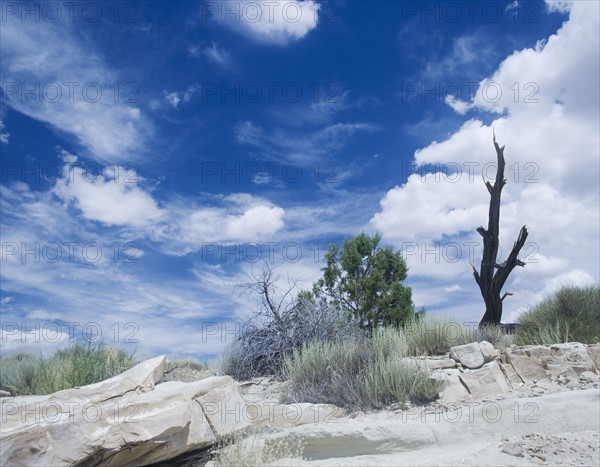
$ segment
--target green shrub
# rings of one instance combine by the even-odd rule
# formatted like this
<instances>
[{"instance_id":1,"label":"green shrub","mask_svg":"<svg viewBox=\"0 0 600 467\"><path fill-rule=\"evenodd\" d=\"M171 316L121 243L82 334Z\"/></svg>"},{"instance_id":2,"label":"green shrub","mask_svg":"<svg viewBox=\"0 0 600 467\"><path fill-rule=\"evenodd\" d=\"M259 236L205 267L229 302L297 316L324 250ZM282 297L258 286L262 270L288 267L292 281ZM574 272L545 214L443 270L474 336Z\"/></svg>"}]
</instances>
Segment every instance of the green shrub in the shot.
<instances>
[{"instance_id":1,"label":"green shrub","mask_svg":"<svg viewBox=\"0 0 600 467\"><path fill-rule=\"evenodd\" d=\"M394 402L405 402L409 400L418 403L430 401L437 398L440 387L439 382L431 379L428 370L402 359L406 354L406 337L403 330L389 327L376 330L371 339L356 338L340 342L321 342L317 341L304 345L301 350L295 350L292 356L285 358L286 375L290 382L290 387L287 399L292 402L329 403L348 408L378 408Z\"/></svg>"},{"instance_id":2,"label":"green shrub","mask_svg":"<svg viewBox=\"0 0 600 467\"><path fill-rule=\"evenodd\" d=\"M515 338L516 345L541 344L549 344L569 342L596 343L600 342L600 285L584 287L563 286L552 296L545 299L535 307L521 315L518 320L519 325Z\"/></svg>"},{"instance_id":3,"label":"green shrub","mask_svg":"<svg viewBox=\"0 0 600 467\"><path fill-rule=\"evenodd\" d=\"M90 384L102 381L125 371L133 366L133 355L119 349L88 343L87 345L75 344L67 348L56 351L52 356L47 358L42 355L37 356L29 353L22 353L0 359L0 386L14 395L45 395L61 390Z\"/></svg>"}]
</instances>

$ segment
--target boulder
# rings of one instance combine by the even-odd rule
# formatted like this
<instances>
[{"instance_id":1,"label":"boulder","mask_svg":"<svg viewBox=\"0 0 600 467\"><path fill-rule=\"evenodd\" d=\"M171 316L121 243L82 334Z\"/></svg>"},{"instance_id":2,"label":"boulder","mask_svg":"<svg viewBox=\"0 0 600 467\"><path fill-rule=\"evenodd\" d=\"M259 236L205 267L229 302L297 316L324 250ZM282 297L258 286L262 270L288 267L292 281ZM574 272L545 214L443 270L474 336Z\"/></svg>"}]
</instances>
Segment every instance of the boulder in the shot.
<instances>
[{"instance_id":1,"label":"boulder","mask_svg":"<svg viewBox=\"0 0 600 467\"><path fill-rule=\"evenodd\" d=\"M216 387L204 395L196 399L200 404L212 428L215 435L219 440L230 436L250 426L250 419L246 411L244 401L234 380L233 383L223 386Z\"/></svg>"},{"instance_id":2,"label":"boulder","mask_svg":"<svg viewBox=\"0 0 600 467\"><path fill-rule=\"evenodd\" d=\"M243 405L236 381L229 377L210 377L193 383L167 382L156 384L162 378L166 360L164 356L150 359L115 377L100 383L62 391L46 396L11 397L1 399L2 421L0 436L2 447L0 465L141 465L165 461L189 451L204 448L249 426L249 422L235 417Z\"/></svg>"},{"instance_id":3,"label":"boulder","mask_svg":"<svg viewBox=\"0 0 600 467\"><path fill-rule=\"evenodd\" d=\"M460 373L458 369L445 369L432 372L432 378L438 380L442 381L444 385L439 394L439 400L443 403L453 403L464 399L468 397L469 393L459 378Z\"/></svg>"},{"instance_id":4,"label":"boulder","mask_svg":"<svg viewBox=\"0 0 600 467\"><path fill-rule=\"evenodd\" d=\"M459 374L459 378L472 396L480 398L490 398L504 393L510 390L511 387L500 367L498 363L495 361L485 365L481 369L469 371Z\"/></svg>"},{"instance_id":5,"label":"boulder","mask_svg":"<svg viewBox=\"0 0 600 467\"><path fill-rule=\"evenodd\" d=\"M479 342L479 347L484 358L485 363L489 363L496 359L499 354L499 352L494 348L492 344L486 341Z\"/></svg>"},{"instance_id":6,"label":"boulder","mask_svg":"<svg viewBox=\"0 0 600 467\"><path fill-rule=\"evenodd\" d=\"M586 348L588 354L594 363L597 371L600 371L600 344L597 344L593 345L588 345Z\"/></svg>"},{"instance_id":7,"label":"boulder","mask_svg":"<svg viewBox=\"0 0 600 467\"><path fill-rule=\"evenodd\" d=\"M484 364L485 360L478 343L473 343L464 345L452 347L450 350L450 357L462 364L462 366L471 369L475 369L479 368Z\"/></svg>"}]
</instances>

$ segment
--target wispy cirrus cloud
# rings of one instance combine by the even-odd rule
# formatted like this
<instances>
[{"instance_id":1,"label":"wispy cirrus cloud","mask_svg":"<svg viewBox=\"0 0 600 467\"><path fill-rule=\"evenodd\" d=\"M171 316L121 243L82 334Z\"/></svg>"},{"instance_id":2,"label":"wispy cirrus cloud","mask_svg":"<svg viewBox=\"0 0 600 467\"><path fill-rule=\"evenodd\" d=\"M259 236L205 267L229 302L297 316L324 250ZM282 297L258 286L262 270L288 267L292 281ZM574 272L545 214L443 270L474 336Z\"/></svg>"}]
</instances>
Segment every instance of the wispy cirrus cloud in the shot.
<instances>
[{"instance_id":1,"label":"wispy cirrus cloud","mask_svg":"<svg viewBox=\"0 0 600 467\"><path fill-rule=\"evenodd\" d=\"M206 47L203 51L203 53L210 62L227 71L232 69L234 66L234 62L232 57L230 53L218 44L213 41L210 46Z\"/></svg>"},{"instance_id":2,"label":"wispy cirrus cloud","mask_svg":"<svg viewBox=\"0 0 600 467\"><path fill-rule=\"evenodd\" d=\"M17 14L3 21L0 36L2 44L3 102L14 110L50 125L55 129L73 138L91 159L119 161L139 159L144 153L146 143L150 141L152 126L136 104L137 84L123 79L123 74L109 67L102 58L85 46L85 42L70 25L60 21L52 23L46 22L20 21Z\"/></svg>"},{"instance_id":3,"label":"wispy cirrus cloud","mask_svg":"<svg viewBox=\"0 0 600 467\"><path fill-rule=\"evenodd\" d=\"M9 144L9 141L10 133L1 131L5 128L5 126L1 120L0 122L0 143L7 144Z\"/></svg>"},{"instance_id":4,"label":"wispy cirrus cloud","mask_svg":"<svg viewBox=\"0 0 600 467\"><path fill-rule=\"evenodd\" d=\"M301 163L313 161L324 156L340 150L347 144L351 137L360 132L373 132L378 130L377 126L367 123L338 123L329 125L319 130L311 131L296 131L280 129L269 132L264 131L261 127L250 121L244 121L235 126L234 131L237 140L240 144L258 147L270 154Z\"/></svg>"}]
</instances>

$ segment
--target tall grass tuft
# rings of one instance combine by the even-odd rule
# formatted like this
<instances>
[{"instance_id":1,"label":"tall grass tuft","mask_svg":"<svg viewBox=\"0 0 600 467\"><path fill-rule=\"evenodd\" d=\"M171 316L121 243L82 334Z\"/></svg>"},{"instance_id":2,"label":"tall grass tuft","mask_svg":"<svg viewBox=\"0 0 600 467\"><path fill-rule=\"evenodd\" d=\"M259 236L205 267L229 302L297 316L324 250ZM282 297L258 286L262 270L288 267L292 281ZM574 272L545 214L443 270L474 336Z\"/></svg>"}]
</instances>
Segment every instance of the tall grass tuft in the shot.
<instances>
[{"instance_id":1,"label":"tall grass tuft","mask_svg":"<svg viewBox=\"0 0 600 467\"><path fill-rule=\"evenodd\" d=\"M65 389L86 385L102 381L125 371L134 365L133 355L119 349L97 344L75 344L67 348L58 350L50 357L28 353L22 353L0 359L0 387L11 392L12 395L44 395Z\"/></svg>"},{"instance_id":2,"label":"tall grass tuft","mask_svg":"<svg viewBox=\"0 0 600 467\"><path fill-rule=\"evenodd\" d=\"M285 357L286 375L290 382L290 388L287 397L289 402L329 403L348 408L378 408L391 403L411 401L421 403L436 399L440 388L440 382L431 379L427 369L403 359L407 354L406 336L402 329L390 328L376 329L371 339L354 338L343 342L325 342L315 341L305 344L301 350L295 350L292 355Z\"/></svg>"},{"instance_id":3,"label":"tall grass tuft","mask_svg":"<svg viewBox=\"0 0 600 467\"><path fill-rule=\"evenodd\" d=\"M516 345L539 344L549 344L569 342L579 342L591 344L600 343L600 285L583 287L563 286L552 296L547 298L518 318L519 325L515 338Z\"/></svg>"}]
</instances>

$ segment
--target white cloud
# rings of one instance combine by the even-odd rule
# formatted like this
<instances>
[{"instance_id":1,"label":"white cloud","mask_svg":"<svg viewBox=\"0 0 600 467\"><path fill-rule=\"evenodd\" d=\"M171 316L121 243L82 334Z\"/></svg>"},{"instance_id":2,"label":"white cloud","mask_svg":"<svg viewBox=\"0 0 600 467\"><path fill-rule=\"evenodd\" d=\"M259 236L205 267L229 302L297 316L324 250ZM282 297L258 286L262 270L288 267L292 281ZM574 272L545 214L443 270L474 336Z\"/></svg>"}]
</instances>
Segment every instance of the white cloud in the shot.
<instances>
[{"instance_id":1,"label":"white cloud","mask_svg":"<svg viewBox=\"0 0 600 467\"><path fill-rule=\"evenodd\" d=\"M312 162L332 153L341 150L355 133L377 131L377 127L367 123L338 123L329 125L320 130L311 132L300 132L279 129L267 132L252 122L247 121L237 125L234 130L238 143L252 145L296 163Z\"/></svg>"},{"instance_id":2,"label":"white cloud","mask_svg":"<svg viewBox=\"0 0 600 467\"><path fill-rule=\"evenodd\" d=\"M230 3L224 2L218 4L218 9L213 19L229 26L232 30L260 43L282 46L301 39L317 27L320 4L313 0L288 0L280 2L242 0Z\"/></svg>"},{"instance_id":3,"label":"white cloud","mask_svg":"<svg viewBox=\"0 0 600 467\"><path fill-rule=\"evenodd\" d=\"M600 162L598 129L600 122L598 113L599 87L599 4L595 2L575 2L570 4L570 17L556 33L534 48L516 51L504 60L490 77L482 81L472 102L464 103L448 102L460 115L469 107L498 116L489 126L476 119L469 120L444 142L434 142L414 154L417 167L430 167L434 173L423 177L418 173L410 176L405 184L389 191L381 201L381 209L372 217L371 224L397 245L415 241L431 249L437 243L477 241L476 256L481 254L481 238L473 231L480 225L486 225L489 197L482 180L495 177L495 153L492 143L492 127L500 144L505 145L507 186L503 190L500 239L505 258L522 225L526 224L530 232L527 249L522 250L521 257L529 256L526 268L516 268L504 289L516 293L505 302L506 315L511 319L560 283L570 280L578 284L599 280L599 180ZM480 297L470 275L467 254L459 262L435 261L435 254L425 258L413 255L408 258L411 273L442 282L442 297L455 285L474 292L463 306L476 312ZM442 309L451 310L453 300L449 294L444 299L436 298ZM497 100L491 92L501 88ZM445 170L436 169L435 163L443 164ZM469 320L478 320L481 315L472 315Z\"/></svg>"},{"instance_id":4,"label":"white cloud","mask_svg":"<svg viewBox=\"0 0 600 467\"><path fill-rule=\"evenodd\" d=\"M552 12L556 11L562 13L567 13L571 11L573 3L573 0L546 0L546 6L549 11Z\"/></svg>"},{"instance_id":5,"label":"white cloud","mask_svg":"<svg viewBox=\"0 0 600 467\"><path fill-rule=\"evenodd\" d=\"M32 118L49 124L58 130L74 137L90 157L104 161L130 161L142 156L151 133L150 125L133 103L124 102L124 91L132 99L137 98L135 84L121 78L118 72L109 68L68 25L58 22L54 23L27 21L22 23L16 15L3 22L0 34L2 44L3 76L2 85L8 106ZM119 85L120 92L116 91L115 82Z\"/></svg>"},{"instance_id":6,"label":"white cloud","mask_svg":"<svg viewBox=\"0 0 600 467\"><path fill-rule=\"evenodd\" d=\"M101 222L108 226L118 225L122 226L143 227L162 219L164 215L150 194L141 189L137 183L138 176L134 171L123 168L107 168L104 174L90 175L81 168L67 165L65 169L65 176L57 180L52 192L65 202L74 204L83 214L86 218L95 221ZM119 176L109 177L111 171Z\"/></svg>"},{"instance_id":7,"label":"white cloud","mask_svg":"<svg viewBox=\"0 0 600 467\"><path fill-rule=\"evenodd\" d=\"M181 101L181 97L180 99L179 94L180 93L174 92L169 93L165 92L165 98L169 104L170 105L174 108L175 108L175 110Z\"/></svg>"},{"instance_id":8,"label":"white cloud","mask_svg":"<svg viewBox=\"0 0 600 467\"><path fill-rule=\"evenodd\" d=\"M444 99L446 104L448 104L454 111L460 115L464 115L466 112L472 108L472 105L460 99L453 95L447 95Z\"/></svg>"},{"instance_id":9,"label":"white cloud","mask_svg":"<svg viewBox=\"0 0 600 467\"><path fill-rule=\"evenodd\" d=\"M204 54L209 61L226 70L230 70L233 66L233 62L231 54L214 42L212 42L211 46L204 49Z\"/></svg>"},{"instance_id":10,"label":"white cloud","mask_svg":"<svg viewBox=\"0 0 600 467\"><path fill-rule=\"evenodd\" d=\"M167 102L172 108L177 109L181 102L189 103L194 96L201 90L201 85L197 84L193 84L188 87L185 91L181 92L173 91L175 92L170 92L164 91L164 95ZM156 109L160 107L160 104L156 103L155 106Z\"/></svg>"},{"instance_id":11,"label":"white cloud","mask_svg":"<svg viewBox=\"0 0 600 467\"><path fill-rule=\"evenodd\" d=\"M0 143L7 144L9 144L9 141L10 133L3 133L2 130L6 127L0 119Z\"/></svg>"}]
</instances>

